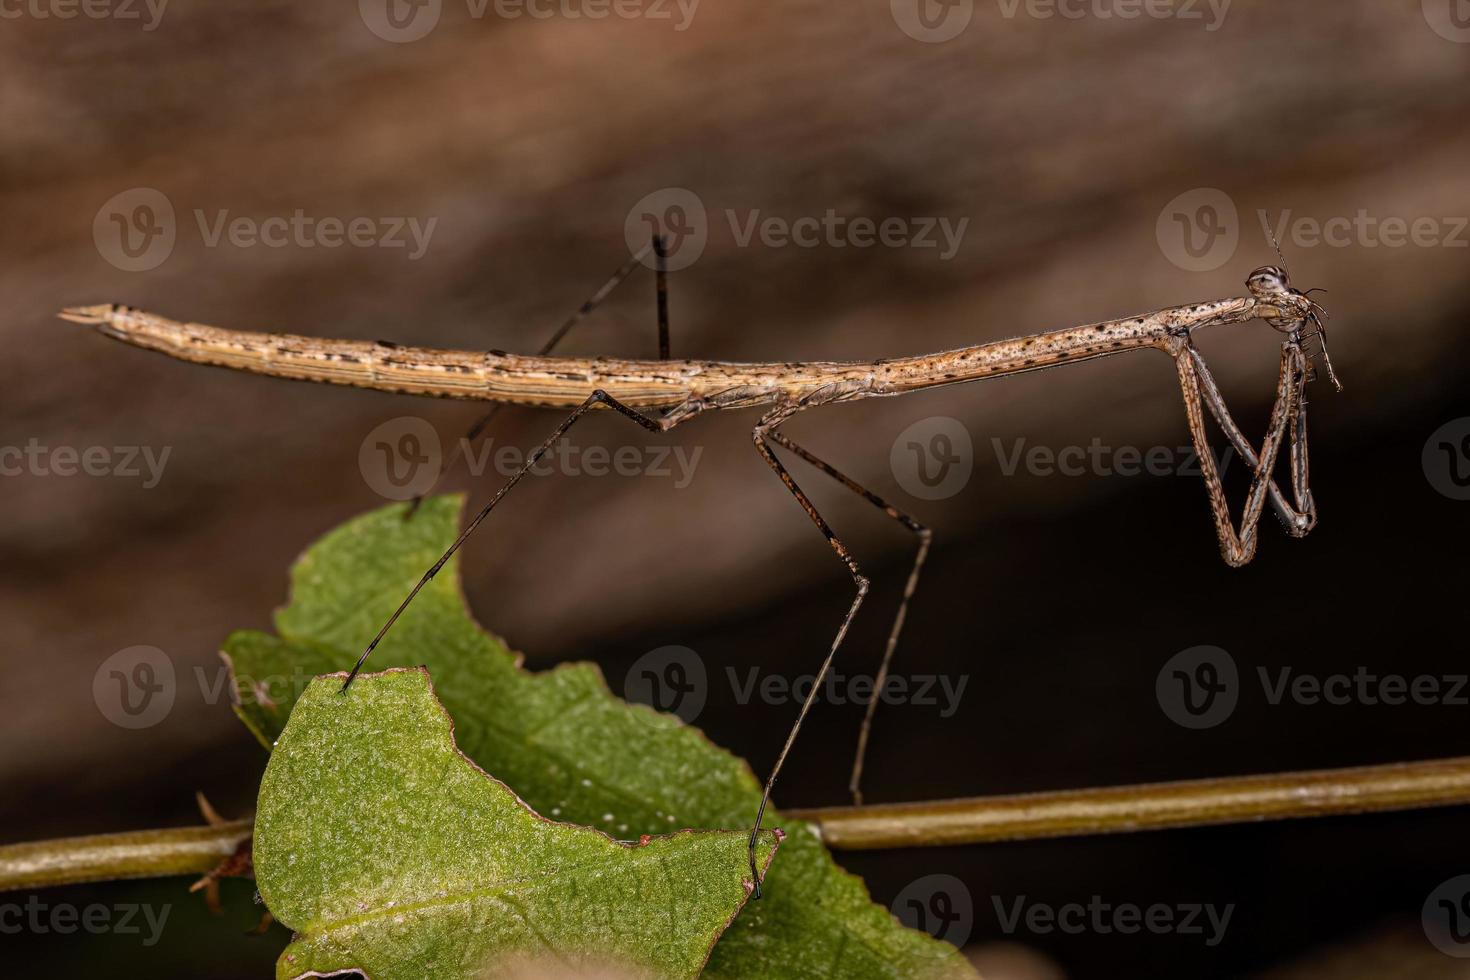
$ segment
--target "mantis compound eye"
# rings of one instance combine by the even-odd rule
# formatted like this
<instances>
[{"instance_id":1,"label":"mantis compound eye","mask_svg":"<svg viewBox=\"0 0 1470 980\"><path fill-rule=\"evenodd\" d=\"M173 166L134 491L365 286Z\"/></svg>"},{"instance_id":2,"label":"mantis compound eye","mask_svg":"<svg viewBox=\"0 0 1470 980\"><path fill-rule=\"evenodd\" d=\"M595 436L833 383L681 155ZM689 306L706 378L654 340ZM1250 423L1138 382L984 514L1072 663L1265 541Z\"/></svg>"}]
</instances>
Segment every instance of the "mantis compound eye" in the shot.
<instances>
[{"instance_id":1,"label":"mantis compound eye","mask_svg":"<svg viewBox=\"0 0 1470 980\"><path fill-rule=\"evenodd\" d=\"M1272 302L1293 294L1288 273L1281 268L1274 266L1265 266L1255 270L1247 279L1247 285L1254 296L1264 301Z\"/></svg>"}]
</instances>

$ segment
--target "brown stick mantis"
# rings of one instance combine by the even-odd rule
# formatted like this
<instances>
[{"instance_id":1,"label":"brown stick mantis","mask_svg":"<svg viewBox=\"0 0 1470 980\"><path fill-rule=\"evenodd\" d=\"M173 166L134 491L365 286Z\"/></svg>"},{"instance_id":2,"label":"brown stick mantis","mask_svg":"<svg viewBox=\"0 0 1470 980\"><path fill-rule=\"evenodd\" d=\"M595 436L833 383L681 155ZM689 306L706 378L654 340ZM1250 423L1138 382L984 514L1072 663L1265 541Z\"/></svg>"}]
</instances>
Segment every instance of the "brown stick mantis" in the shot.
<instances>
[{"instance_id":1,"label":"brown stick mantis","mask_svg":"<svg viewBox=\"0 0 1470 980\"><path fill-rule=\"evenodd\" d=\"M932 538L930 529L787 437L779 428L797 414L819 406L882 397L1034 371L1141 349L1160 349L1173 358L1223 557L1233 568L1249 563L1257 549L1257 528L1268 499L1290 536L1305 537L1318 520L1309 482L1305 385L1312 376L1310 344L1317 342L1330 379L1339 387L1325 347L1324 310L1274 265L1255 270L1246 281L1250 295L1164 309L1152 313L937 353L868 362L743 363L669 359L665 247L657 236L556 332L538 356L436 349L234 330L180 322L120 305L72 307L59 314L123 342L185 360L276 376L410 394L572 410L469 522L454 543L425 573L365 650L342 686L345 690L400 615L505 496L580 418L593 409L610 409L651 432L661 434L708 411L767 407L751 431L755 448L813 522L851 575L856 590L767 779L751 832L751 874L756 898L762 884L754 861L756 837L777 779L851 624L869 591L869 578L771 448L784 448L869 502L917 536L918 547L887 641L874 690L882 691ZM1205 327L1263 320L1284 335L1275 403L1261 448L1256 450L1234 421L1192 335ZM661 360L588 359L546 356L567 331L651 252L656 256ZM1205 427L1206 408L1253 473L1239 524L1234 523ZM850 778L850 790L858 803L864 758L879 697L868 702ZM1271 476L1289 433L1290 500ZM494 409L469 432L473 439L494 414Z\"/></svg>"}]
</instances>

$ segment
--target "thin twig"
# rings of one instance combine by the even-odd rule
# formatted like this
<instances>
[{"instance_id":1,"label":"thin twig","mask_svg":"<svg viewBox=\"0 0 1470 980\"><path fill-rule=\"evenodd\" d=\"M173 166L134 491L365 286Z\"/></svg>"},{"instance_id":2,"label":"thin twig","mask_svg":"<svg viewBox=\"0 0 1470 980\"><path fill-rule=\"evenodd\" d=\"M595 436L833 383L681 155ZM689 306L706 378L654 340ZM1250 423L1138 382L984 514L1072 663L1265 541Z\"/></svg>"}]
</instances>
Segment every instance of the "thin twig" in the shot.
<instances>
[{"instance_id":1,"label":"thin twig","mask_svg":"<svg viewBox=\"0 0 1470 980\"><path fill-rule=\"evenodd\" d=\"M838 851L943 846L1425 808L1470 804L1470 757L1402 764L909 804L785 811L785 816L814 823L827 846ZM0 846L0 892L98 880L206 874L235 852L251 835L251 821L243 820L212 826L164 829Z\"/></svg>"},{"instance_id":2,"label":"thin twig","mask_svg":"<svg viewBox=\"0 0 1470 980\"><path fill-rule=\"evenodd\" d=\"M139 831L15 844L0 846L0 891L29 889L93 881L206 874L214 869L252 835L252 820L237 820L216 825Z\"/></svg>"},{"instance_id":3,"label":"thin twig","mask_svg":"<svg viewBox=\"0 0 1470 980\"><path fill-rule=\"evenodd\" d=\"M1470 757L1356 768L1054 792L910 804L786 811L786 815L815 823L826 845L839 851L955 845L1350 814L1470 804Z\"/></svg>"}]
</instances>

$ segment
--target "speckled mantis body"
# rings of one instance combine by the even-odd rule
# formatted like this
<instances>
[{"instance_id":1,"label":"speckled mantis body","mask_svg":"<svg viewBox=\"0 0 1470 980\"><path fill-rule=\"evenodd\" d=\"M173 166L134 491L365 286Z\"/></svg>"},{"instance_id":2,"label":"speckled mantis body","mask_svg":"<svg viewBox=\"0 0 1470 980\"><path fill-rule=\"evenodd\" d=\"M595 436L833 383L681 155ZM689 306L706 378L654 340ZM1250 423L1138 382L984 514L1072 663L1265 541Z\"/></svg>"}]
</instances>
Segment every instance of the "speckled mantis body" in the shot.
<instances>
[{"instance_id":1,"label":"speckled mantis body","mask_svg":"<svg viewBox=\"0 0 1470 980\"><path fill-rule=\"evenodd\" d=\"M572 410L473 518L443 556L427 571L361 655L344 685L344 690L408 605L514 486L586 412L608 408L652 432L665 432L708 411L766 407L751 433L756 450L811 519L852 576L855 593L767 780L751 832L751 874L756 896L761 892L753 848L777 778L870 585L858 563L774 453L772 445L786 449L860 496L917 535L918 547L874 685L882 691L931 540L931 530L778 431L783 423L807 409L1034 371L1141 349L1160 349L1174 359L1223 557L1230 566L1243 566L1255 556L1258 524L1268 500L1291 536L1304 537L1316 524L1316 510L1309 486L1305 386L1312 375L1307 344L1324 340L1320 306L1290 284L1288 274L1277 266L1258 269L1247 280L1249 295L1159 310L1153 313L947 351L889 360L756 363L669 359L667 336L667 296L662 242L656 239L567 321L538 356L436 349L234 330L181 322L115 304L69 308L60 315L123 342L185 360L282 377L410 394ZM1260 450L1253 447L1234 421L1192 337L1199 329L1262 319L1284 334L1275 405ZM661 360L546 357L570 327L629 273L650 249L657 254ZM1205 427L1206 408L1253 473L1239 525L1231 514ZM868 703L849 784L859 803L863 763L878 697ZM1290 499L1271 477L1289 433ZM1321 352L1330 378L1337 384L1323 344ZM487 415L469 434L477 435L491 416Z\"/></svg>"}]
</instances>

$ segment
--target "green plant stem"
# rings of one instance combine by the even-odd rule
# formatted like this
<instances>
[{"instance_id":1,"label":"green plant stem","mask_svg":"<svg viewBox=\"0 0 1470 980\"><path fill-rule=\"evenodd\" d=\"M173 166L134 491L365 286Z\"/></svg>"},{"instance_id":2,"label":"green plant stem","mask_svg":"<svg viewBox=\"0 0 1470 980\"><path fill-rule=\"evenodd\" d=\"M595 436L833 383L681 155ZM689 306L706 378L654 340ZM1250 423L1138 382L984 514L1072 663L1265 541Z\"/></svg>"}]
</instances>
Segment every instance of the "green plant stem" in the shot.
<instances>
[{"instance_id":1,"label":"green plant stem","mask_svg":"<svg viewBox=\"0 0 1470 980\"><path fill-rule=\"evenodd\" d=\"M837 851L960 845L1000 841L1125 832L1470 804L1470 757L1402 764L1018 795L911 804L787 811L787 815L809 821L818 826L825 844Z\"/></svg>"},{"instance_id":2,"label":"green plant stem","mask_svg":"<svg viewBox=\"0 0 1470 980\"><path fill-rule=\"evenodd\" d=\"M862 850L957 845L1413 809L1470 804L1470 757L1403 764L906 804L785 811L787 816L813 823L833 850ZM250 838L252 822L243 819L218 825L132 832L0 846L0 892L100 880L206 874Z\"/></svg>"},{"instance_id":3,"label":"green plant stem","mask_svg":"<svg viewBox=\"0 0 1470 980\"><path fill-rule=\"evenodd\" d=\"M214 869L252 835L252 821L240 820L215 825L140 831L32 842L0 846L0 891L38 888L91 881L204 874Z\"/></svg>"}]
</instances>

